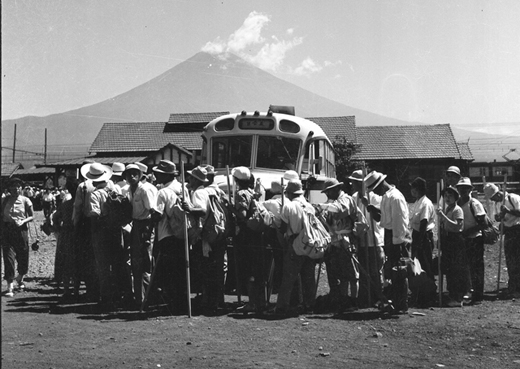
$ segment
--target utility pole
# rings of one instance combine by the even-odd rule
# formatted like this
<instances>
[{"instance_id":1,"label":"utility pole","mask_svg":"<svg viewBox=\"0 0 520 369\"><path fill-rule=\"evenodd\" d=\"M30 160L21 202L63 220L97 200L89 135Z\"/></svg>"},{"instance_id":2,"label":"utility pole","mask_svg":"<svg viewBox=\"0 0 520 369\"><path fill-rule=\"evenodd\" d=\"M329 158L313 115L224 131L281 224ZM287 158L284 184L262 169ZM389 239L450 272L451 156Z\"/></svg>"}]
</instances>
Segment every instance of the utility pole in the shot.
<instances>
[{"instance_id":1,"label":"utility pole","mask_svg":"<svg viewBox=\"0 0 520 369\"><path fill-rule=\"evenodd\" d=\"M13 148L13 154L12 159L13 165L15 162L16 146L16 136L17 126L15 123L14 127L14 131Z\"/></svg>"},{"instance_id":2,"label":"utility pole","mask_svg":"<svg viewBox=\"0 0 520 369\"><path fill-rule=\"evenodd\" d=\"M45 135L44 152L44 164L47 164L47 128L45 128Z\"/></svg>"}]
</instances>

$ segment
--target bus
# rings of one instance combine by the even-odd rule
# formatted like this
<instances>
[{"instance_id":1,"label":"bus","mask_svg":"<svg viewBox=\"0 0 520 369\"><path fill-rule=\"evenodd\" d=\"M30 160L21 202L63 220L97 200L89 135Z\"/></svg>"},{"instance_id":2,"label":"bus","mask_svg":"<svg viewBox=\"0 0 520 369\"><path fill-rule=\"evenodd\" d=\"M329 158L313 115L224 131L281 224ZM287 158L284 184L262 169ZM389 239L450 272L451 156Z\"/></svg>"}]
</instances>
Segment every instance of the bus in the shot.
<instances>
[{"instance_id":1,"label":"bus","mask_svg":"<svg viewBox=\"0 0 520 369\"><path fill-rule=\"evenodd\" d=\"M287 170L293 170L297 172L305 186L307 198L314 203L325 201L326 197L321 191L324 181L328 177L335 177L335 153L331 142L319 125L311 121L294 115L292 107L275 107L271 106L267 112L245 112L225 115L217 118L208 123L203 130L203 144L201 162L214 166L217 173L215 181L221 188L227 192L227 184L226 165L230 168L241 166L249 167L256 180L260 178L263 187L268 191L272 181L281 179Z\"/></svg>"}]
</instances>

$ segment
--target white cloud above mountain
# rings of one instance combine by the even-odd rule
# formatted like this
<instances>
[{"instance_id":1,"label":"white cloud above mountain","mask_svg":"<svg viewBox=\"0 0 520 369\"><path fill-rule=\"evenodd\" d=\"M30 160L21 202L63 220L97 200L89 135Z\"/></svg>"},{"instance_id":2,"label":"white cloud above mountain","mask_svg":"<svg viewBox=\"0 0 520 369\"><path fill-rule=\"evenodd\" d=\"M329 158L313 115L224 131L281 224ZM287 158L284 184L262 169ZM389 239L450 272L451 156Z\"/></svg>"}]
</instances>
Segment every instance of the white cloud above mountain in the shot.
<instances>
[{"instance_id":1,"label":"white cloud above mountain","mask_svg":"<svg viewBox=\"0 0 520 369\"><path fill-rule=\"evenodd\" d=\"M241 27L232 33L227 40L223 40L220 36L213 41L208 42L203 46L201 50L208 53L224 55L227 53L232 53L237 55L258 67L269 72L278 72L283 70L285 73L292 74L299 76L307 76L320 72L327 67L333 67L341 64L341 61L333 62L325 62L321 64L308 57L301 62L298 66L294 67L287 65L286 60L287 52L304 43L304 38L295 36L295 29L291 28L287 29L283 38L275 35L266 38L262 34L266 26L271 20L270 16L253 10L244 21Z\"/></svg>"}]
</instances>

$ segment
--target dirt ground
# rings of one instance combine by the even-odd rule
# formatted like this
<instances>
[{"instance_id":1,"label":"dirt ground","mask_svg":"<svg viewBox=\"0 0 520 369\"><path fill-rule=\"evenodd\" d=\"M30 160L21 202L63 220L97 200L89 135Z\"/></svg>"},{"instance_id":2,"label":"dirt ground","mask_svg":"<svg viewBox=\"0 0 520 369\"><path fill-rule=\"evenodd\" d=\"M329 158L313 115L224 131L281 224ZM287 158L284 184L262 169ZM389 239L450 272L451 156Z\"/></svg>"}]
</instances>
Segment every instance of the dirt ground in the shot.
<instances>
[{"instance_id":1,"label":"dirt ground","mask_svg":"<svg viewBox=\"0 0 520 369\"><path fill-rule=\"evenodd\" d=\"M382 315L377 309L365 309L343 314L306 315L284 319L260 316L247 316L231 314L214 317L196 316L173 316L158 304L145 313L126 311L102 313L91 303L58 303L59 294L52 281L55 249L54 237L40 233L40 248L38 252L31 251L26 291L16 293L13 298L2 297L2 368L232 368L436 368L520 368L520 301L496 299L498 246L486 246L486 299L482 304L460 308L413 308L405 315L392 316ZM507 272L502 261L501 287L506 287ZM225 296L229 303L236 302L236 296ZM327 293L322 282L319 293ZM38 226L43 218L38 213Z\"/></svg>"}]
</instances>

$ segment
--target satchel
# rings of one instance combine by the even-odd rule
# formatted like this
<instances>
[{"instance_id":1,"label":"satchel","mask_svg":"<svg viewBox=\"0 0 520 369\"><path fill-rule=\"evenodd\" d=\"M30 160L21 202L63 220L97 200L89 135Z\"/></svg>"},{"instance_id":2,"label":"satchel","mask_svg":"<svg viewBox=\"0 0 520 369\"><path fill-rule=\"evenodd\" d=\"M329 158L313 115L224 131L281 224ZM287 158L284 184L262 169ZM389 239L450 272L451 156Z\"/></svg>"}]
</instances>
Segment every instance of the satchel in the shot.
<instances>
[{"instance_id":1,"label":"satchel","mask_svg":"<svg viewBox=\"0 0 520 369\"><path fill-rule=\"evenodd\" d=\"M310 210L302 206L303 210L303 230L295 237L292 245L294 250L297 255L310 257L312 259L320 259L324 257L325 252L328 248L331 241L331 238L329 233L325 227L315 214L314 209Z\"/></svg>"},{"instance_id":2,"label":"satchel","mask_svg":"<svg viewBox=\"0 0 520 369\"><path fill-rule=\"evenodd\" d=\"M493 245L499 241L500 235L500 231L498 227L493 222L486 213L484 222L485 228L481 230L484 240L484 244ZM474 218L476 219L474 210L473 205L473 201L472 199L469 207Z\"/></svg>"}]
</instances>

